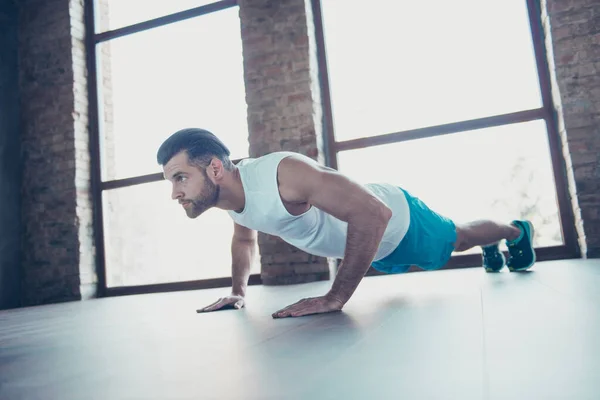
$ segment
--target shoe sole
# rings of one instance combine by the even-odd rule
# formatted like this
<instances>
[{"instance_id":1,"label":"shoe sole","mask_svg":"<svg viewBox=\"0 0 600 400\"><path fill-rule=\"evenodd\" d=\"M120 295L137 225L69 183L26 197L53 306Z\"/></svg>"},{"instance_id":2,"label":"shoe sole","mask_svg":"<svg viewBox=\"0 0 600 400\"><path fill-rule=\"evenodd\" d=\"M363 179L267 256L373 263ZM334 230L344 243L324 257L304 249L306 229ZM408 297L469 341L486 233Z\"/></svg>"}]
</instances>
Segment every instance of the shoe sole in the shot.
<instances>
[{"instance_id":1,"label":"shoe sole","mask_svg":"<svg viewBox=\"0 0 600 400\"><path fill-rule=\"evenodd\" d=\"M529 241L531 244L531 249L533 254L533 258L531 263L528 265L524 267L519 268L509 267L507 268L512 272L517 272L524 271L530 268L535 264L536 260L536 253L533 244L534 229L533 224L529 221L524 221L528 226L529 228L528 233L528 237Z\"/></svg>"}]
</instances>

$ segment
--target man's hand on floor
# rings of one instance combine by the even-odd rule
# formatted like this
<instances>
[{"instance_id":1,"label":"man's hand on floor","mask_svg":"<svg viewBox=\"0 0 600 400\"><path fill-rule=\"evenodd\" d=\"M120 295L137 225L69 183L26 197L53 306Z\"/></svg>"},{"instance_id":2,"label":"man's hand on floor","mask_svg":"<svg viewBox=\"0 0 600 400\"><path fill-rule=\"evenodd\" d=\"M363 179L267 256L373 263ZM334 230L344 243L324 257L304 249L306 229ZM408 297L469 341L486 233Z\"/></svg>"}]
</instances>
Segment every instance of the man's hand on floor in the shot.
<instances>
[{"instance_id":1,"label":"man's hand on floor","mask_svg":"<svg viewBox=\"0 0 600 400\"><path fill-rule=\"evenodd\" d=\"M215 302L203 308L197 310L197 313L208 312L220 310L225 309L240 309L245 306L245 302L244 297L236 295L230 295L219 299Z\"/></svg>"},{"instance_id":2,"label":"man's hand on floor","mask_svg":"<svg viewBox=\"0 0 600 400\"><path fill-rule=\"evenodd\" d=\"M340 311L343 306L342 302L333 298L325 296L303 299L298 302L276 312L272 316L273 318L296 317L314 314L333 312Z\"/></svg>"}]
</instances>

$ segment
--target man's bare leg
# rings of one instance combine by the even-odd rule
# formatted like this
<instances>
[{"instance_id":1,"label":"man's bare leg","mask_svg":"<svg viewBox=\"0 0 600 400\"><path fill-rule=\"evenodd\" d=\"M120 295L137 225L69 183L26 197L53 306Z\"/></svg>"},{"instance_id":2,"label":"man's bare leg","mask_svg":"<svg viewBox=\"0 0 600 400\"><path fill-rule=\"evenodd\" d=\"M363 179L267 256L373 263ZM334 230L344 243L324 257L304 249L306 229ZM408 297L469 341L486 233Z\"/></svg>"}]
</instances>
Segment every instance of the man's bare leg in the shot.
<instances>
[{"instance_id":1,"label":"man's bare leg","mask_svg":"<svg viewBox=\"0 0 600 400\"><path fill-rule=\"evenodd\" d=\"M536 257L533 242L534 229L532 224L528 221L515 220L509 224L503 224L489 220L482 220L456 226L457 238L454 249L459 252L468 250L476 246L482 246L483 266L487 272L498 272L503 268L506 262L505 256L500 252L498 245L501 240L506 240L510 256L507 264L510 271L523 271L528 269L535 263Z\"/></svg>"},{"instance_id":2,"label":"man's bare leg","mask_svg":"<svg viewBox=\"0 0 600 400\"><path fill-rule=\"evenodd\" d=\"M521 230L516 226L512 224L503 224L489 220L481 220L463 224L457 225L457 240L454 248L458 252L466 251L476 246L484 247L498 243L502 240L515 240L520 236Z\"/></svg>"}]
</instances>

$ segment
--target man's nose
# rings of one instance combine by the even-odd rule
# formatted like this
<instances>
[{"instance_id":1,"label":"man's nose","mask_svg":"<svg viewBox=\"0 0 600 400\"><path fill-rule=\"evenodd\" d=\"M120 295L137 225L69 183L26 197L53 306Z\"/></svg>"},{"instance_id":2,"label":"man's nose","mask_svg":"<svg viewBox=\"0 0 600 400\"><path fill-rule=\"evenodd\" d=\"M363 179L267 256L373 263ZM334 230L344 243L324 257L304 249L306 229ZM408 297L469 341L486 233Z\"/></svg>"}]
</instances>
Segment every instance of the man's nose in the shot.
<instances>
[{"instance_id":1,"label":"man's nose","mask_svg":"<svg viewBox=\"0 0 600 400\"><path fill-rule=\"evenodd\" d=\"M172 199L175 200L176 200L182 197L184 195L175 188L173 188L172 193Z\"/></svg>"}]
</instances>

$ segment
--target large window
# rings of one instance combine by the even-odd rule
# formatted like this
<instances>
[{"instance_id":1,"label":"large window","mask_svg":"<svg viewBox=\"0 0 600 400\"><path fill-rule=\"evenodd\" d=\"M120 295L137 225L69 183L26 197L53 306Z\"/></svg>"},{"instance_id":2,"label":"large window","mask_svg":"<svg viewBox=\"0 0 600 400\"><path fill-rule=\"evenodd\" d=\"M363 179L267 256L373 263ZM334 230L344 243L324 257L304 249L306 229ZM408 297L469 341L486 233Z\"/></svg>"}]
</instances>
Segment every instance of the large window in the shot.
<instances>
[{"instance_id":1,"label":"large window","mask_svg":"<svg viewBox=\"0 0 600 400\"><path fill-rule=\"evenodd\" d=\"M543 39L540 29L540 11L538 1L512 0L494 2L474 0L419 2L380 0L313 0L325 111L325 124L329 164L361 182L381 181L398 184L422 199L434 209L458 222L486 219L508 222L514 219L529 218L537 228L535 242L539 259L574 256L577 251L550 91ZM478 254L461 253L450 262L456 265L476 265L481 262Z\"/></svg>"},{"instance_id":2,"label":"large window","mask_svg":"<svg viewBox=\"0 0 600 400\"><path fill-rule=\"evenodd\" d=\"M470 0L442 1L405 1L373 0L366 2L359 0L322 0L325 36L336 138L341 141L367 136L396 132L542 107L525 1L520 0L492 1Z\"/></svg>"},{"instance_id":3,"label":"large window","mask_svg":"<svg viewBox=\"0 0 600 400\"><path fill-rule=\"evenodd\" d=\"M543 120L528 122L415 140L339 152L338 157L338 168L362 183L376 181L396 183L424 201L433 209L461 223L481 219L495 219L499 221L510 221L514 219L530 219L536 228L535 245L540 246L555 246L563 244L560 221L557 211L555 190L546 132ZM523 145L515 148L514 143L520 141ZM475 247L471 252L479 252Z\"/></svg>"},{"instance_id":4,"label":"large window","mask_svg":"<svg viewBox=\"0 0 600 400\"><path fill-rule=\"evenodd\" d=\"M156 160L156 151L164 139L177 130L187 127L205 128L220 136L230 148L233 160L248 157L248 136L239 13L235 0L210 3L204 0L190 0L174 2L143 2L108 0L95 0L91 44L93 48L90 58L95 67L91 88L97 92L96 101L91 103L92 131L96 133L95 151L97 211L96 216L97 240L101 263L100 280L106 290L135 292L144 287L162 288L225 286L231 274L231 241L233 223L227 214L220 210L212 210L193 220L188 219L181 207L171 199L170 182L163 180L162 171ZM256 262L251 273L256 274L260 268Z\"/></svg>"},{"instance_id":5,"label":"large window","mask_svg":"<svg viewBox=\"0 0 600 400\"><path fill-rule=\"evenodd\" d=\"M96 22L95 31L99 33L107 31L112 31L129 26L169 15L212 3L215 0L186 0L164 1L126 0L96 0L98 6L96 14Z\"/></svg>"},{"instance_id":6,"label":"large window","mask_svg":"<svg viewBox=\"0 0 600 400\"><path fill-rule=\"evenodd\" d=\"M103 42L97 45L98 62L106 65L103 72L110 81L110 93L112 117L112 128L103 130L103 142L114 146L114 153L102 152L103 180L120 179L157 172L155 153L167 134L183 127L202 127L213 131L229 146L233 157L246 157L248 153L246 110L239 17L236 9L231 8L191 19Z\"/></svg>"}]
</instances>

